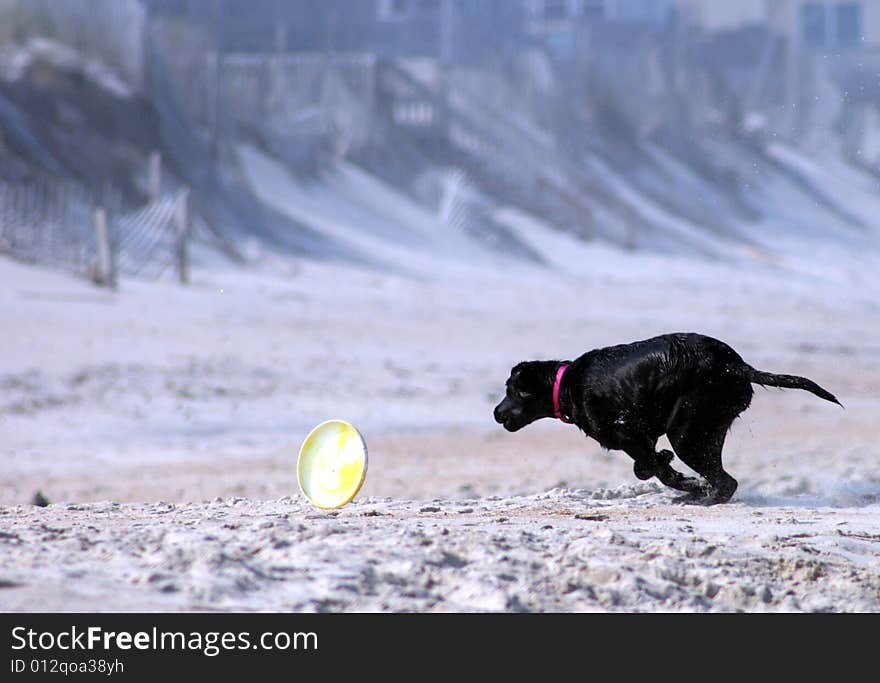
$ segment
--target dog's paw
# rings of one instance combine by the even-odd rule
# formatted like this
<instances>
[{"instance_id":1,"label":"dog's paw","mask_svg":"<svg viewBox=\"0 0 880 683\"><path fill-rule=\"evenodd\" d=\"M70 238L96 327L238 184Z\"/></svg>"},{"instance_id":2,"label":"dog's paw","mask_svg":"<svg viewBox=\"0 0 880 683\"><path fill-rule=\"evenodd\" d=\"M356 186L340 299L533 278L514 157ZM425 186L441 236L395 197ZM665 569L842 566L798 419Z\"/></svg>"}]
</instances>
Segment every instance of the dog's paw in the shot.
<instances>
[{"instance_id":1,"label":"dog's paw","mask_svg":"<svg viewBox=\"0 0 880 683\"><path fill-rule=\"evenodd\" d=\"M636 477L640 480L644 481L656 476L662 472L664 468L668 467L675 455L669 450L663 450L653 454L652 460L641 460L634 463L633 470Z\"/></svg>"},{"instance_id":2,"label":"dog's paw","mask_svg":"<svg viewBox=\"0 0 880 683\"><path fill-rule=\"evenodd\" d=\"M639 480L644 481L656 476L657 470L655 463L649 463L636 461L633 467L634 474Z\"/></svg>"}]
</instances>

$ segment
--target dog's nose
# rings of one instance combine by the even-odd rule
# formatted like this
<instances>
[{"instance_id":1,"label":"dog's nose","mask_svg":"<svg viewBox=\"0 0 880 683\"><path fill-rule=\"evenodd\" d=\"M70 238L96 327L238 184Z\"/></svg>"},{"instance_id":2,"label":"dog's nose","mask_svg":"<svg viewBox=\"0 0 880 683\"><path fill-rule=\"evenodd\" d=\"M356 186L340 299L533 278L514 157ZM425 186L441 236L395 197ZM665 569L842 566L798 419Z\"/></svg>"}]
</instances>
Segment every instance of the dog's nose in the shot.
<instances>
[{"instance_id":1,"label":"dog's nose","mask_svg":"<svg viewBox=\"0 0 880 683\"><path fill-rule=\"evenodd\" d=\"M494 418L497 423L501 424L503 421L501 414L501 405L503 404L499 404L499 405L495 407L493 415L494 415Z\"/></svg>"}]
</instances>

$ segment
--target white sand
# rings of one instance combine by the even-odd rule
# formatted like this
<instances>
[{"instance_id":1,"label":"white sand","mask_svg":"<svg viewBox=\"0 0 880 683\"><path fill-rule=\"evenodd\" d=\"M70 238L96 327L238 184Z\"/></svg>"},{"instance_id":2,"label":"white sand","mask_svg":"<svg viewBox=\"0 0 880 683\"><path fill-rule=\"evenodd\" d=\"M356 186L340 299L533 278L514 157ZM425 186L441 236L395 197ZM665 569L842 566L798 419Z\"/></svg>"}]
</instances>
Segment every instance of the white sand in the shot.
<instances>
[{"instance_id":1,"label":"white sand","mask_svg":"<svg viewBox=\"0 0 880 683\"><path fill-rule=\"evenodd\" d=\"M299 210L327 233L348 236L357 215L370 222L369 236L356 239L377 260L400 265L402 274L265 257L261 266L243 270L196 263L192 287L124 280L116 295L73 278L0 259L0 610L784 610L874 611L880 609L880 284L875 231L852 248L836 238L766 231L766 248L730 254L729 264L636 253L554 237L539 223L507 211L501 218L547 253L555 272L528 267L468 246L460 235L430 237L431 218L353 173L340 174L332 186L346 201L305 188L287 205L284 184L275 188L279 210ZM758 369L807 375L840 397L845 411L802 391L761 391L728 436L724 463L741 484L732 504L710 508L672 505L673 493L635 481L627 455L602 450L572 427L548 421L508 435L491 418L511 365L528 358L572 358L592 348L673 331L698 331L724 339ZM330 416L349 419L361 429L370 447L370 469L364 491L336 516L311 509L297 491L294 469L297 447L310 428ZM386 236L370 203L391 205ZM418 227L409 248L394 235L409 223ZM27 504L39 489L54 503L43 510ZM799 245L791 252L772 251L774 243Z\"/></svg>"},{"instance_id":2,"label":"white sand","mask_svg":"<svg viewBox=\"0 0 880 683\"><path fill-rule=\"evenodd\" d=\"M234 497L201 504L131 504L103 503L53 506L44 510L3 509L3 608L9 610L220 610L373 611L592 610L689 611L748 610L873 611L878 609L880 525L876 509L785 508L742 503L712 508L685 508L668 505L668 497L650 485L627 485L611 490L556 490L526 497L496 497L419 503L389 499L361 499L337 513L316 512L298 497L267 501Z\"/></svg>"}]
</instances>

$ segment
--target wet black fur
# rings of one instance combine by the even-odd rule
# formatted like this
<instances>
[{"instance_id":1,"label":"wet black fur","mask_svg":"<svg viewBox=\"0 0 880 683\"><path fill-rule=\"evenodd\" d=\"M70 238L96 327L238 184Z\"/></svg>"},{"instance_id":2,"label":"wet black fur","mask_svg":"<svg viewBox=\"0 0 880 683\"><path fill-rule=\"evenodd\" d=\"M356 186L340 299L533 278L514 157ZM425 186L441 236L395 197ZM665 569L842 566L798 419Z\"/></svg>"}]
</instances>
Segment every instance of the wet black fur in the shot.
<instances>
[{"instance_id":1,"label":"wet black fur","mask_svg":"<svg viewBox=\"0 0 880 683\"><path fill-rule=\"evenodd\" d=\"M761 372L749 366L727 343L695 333L677 333L591 351L572 361L533 361L520 363L511 370L505 397L494 410L495 420L512 433L540 418L554 417L552 392L557 370L562 362L571 363L561 383L560 402L563 413L588 436L598 441L604 448L622 450L634 459L634 475L643 481L655 476L664 484L687 493L686 499L709 503L728 502L737 487L737 481L722 469L722 447L732 421L749 407L753 394L752 384L807 390L826 400L840 404L834 396L807 378ZM674 454L706 481L680 474L670 466ZM656 441L665 433L676 453L666 450L656 451Z\"/></svg>"}]
</instances>

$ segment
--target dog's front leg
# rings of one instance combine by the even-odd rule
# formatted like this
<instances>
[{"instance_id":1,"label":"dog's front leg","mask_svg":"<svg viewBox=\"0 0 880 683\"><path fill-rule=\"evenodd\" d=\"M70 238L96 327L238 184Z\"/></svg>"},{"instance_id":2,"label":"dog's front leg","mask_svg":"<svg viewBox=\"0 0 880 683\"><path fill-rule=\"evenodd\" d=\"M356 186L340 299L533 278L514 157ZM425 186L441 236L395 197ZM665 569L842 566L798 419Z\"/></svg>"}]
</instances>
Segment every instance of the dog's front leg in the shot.
<instances>
[{"instance_id":1,"label":"dog's front leg","mask_svg":"<svg viewBox=\"0 0 880 683\"><path fill-rule=\"evenodd\" d=\"M653 447L642 446L624 448L625 452L632 457L634 461L633 470L635 475L638 479L643 481L659 475L663 468L668 467L671 462L673 457L673 453L667 450L656 452Z\"/></svg>"},{"instance_id":2,"label":"dog's front leg","mask_svg":"<svg viewBox=\"0 0 880 683\"><path fill-rule=\"evenodd\" d=\"M623 449L634 461L633 471L636 477L641 480L647 480L655 476L666 486L700 497L707 495L707 487L705 482L693 477L688 477L669 466L675 454L666 449L657 452L650 444L632 444Z\"/></svg>"}]
</instances>

